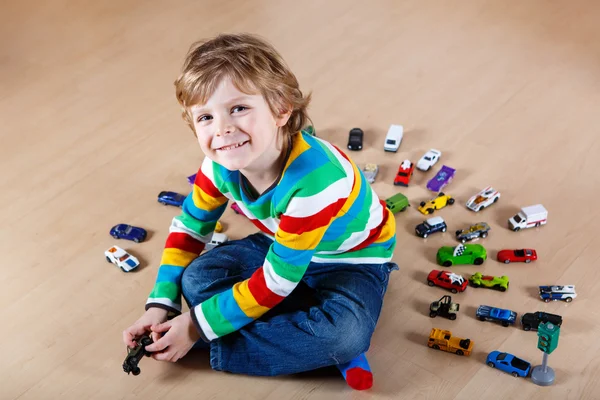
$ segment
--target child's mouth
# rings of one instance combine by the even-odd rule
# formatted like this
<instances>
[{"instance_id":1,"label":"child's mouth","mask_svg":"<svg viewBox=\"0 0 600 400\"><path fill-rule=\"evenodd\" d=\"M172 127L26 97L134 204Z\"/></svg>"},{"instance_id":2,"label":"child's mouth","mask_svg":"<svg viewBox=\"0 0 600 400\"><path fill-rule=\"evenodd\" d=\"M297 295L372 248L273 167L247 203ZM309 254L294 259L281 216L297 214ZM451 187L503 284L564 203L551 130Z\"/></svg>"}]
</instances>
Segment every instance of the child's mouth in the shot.
<instances>
[{"instance_id":1,"label":"child's mouth","mask_svg":"<svg viewBox=\"0 0 600 400\"><path fill-rule=\"evenodd\" d=\"M226 146L216 149L218 151L228 151L236 149L243 147L247 142L248 144L248 140L245 141L237 143L229 146Z\"/></svg>"}]
</instances>

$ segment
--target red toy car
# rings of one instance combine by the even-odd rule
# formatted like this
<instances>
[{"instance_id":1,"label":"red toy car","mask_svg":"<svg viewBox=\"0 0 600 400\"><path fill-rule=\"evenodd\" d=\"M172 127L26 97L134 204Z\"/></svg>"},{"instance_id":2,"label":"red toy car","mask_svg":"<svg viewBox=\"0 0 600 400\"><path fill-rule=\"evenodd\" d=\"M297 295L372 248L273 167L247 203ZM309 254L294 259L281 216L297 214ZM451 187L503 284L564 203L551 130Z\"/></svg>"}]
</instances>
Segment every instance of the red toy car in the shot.
<instances>
[{"instance_id":1,"label":"red toy car","mask_svg":"<svg viewBox=\"0 0 600 400\"><path fill-rule=\"evenodd\" d=\"M433 270L428 274L427 282L429 286L439 286L443 288L449 289L452 293L463 292L466 288L469 282L462 276L451 272L435 270Z\"/></svg>"},{"instance_id":2,"label":"red toy car","mask_svg":"<svg viewBox=\"0 0 600 400\"><path fill-rule=\"evenodd\" d=\"M394 180L394 185L407 187L408 186L413 173L415 167L413 163L409 160L404 160L399 167L398 172Z\"/></svg>"},{"instance_id":3,"label":"red toy car","mask_svg":"<svg viewBox=\"0 0 600 400\"><path fill-rule=\"evenodd\" d=\"M533 261L537 260L537 255L536 250L532 249L519 249L515 250L502 250L498 252L497 256L497 260L507 264L511 262L522 262L529 263Z\"/></svg>"}]
</instances>

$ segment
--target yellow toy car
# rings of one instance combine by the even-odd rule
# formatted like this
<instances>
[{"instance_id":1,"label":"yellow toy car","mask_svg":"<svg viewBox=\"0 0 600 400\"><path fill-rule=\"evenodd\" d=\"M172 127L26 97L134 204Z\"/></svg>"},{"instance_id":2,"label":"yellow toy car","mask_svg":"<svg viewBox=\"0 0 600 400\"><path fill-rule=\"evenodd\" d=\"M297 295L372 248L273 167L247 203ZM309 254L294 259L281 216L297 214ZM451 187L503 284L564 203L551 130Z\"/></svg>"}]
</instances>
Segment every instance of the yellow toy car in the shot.
<instances>
[{"instance_id":1,"label":"yellow toy car","mask_svg":"<svg viewBox=\"0 0 600 400\"><path fill-rule=\"evenodd\" d=\"M215 232L219 233L222 232L223 228L221 223L218 220L215 227Z\"/></svg>"},{"instance_id":2,"label":"yellow toy car","mask_svg":"<svg viewBox=\"0 0 600 400\"><path fill-rule=\"evenodd\" d=\"M460 356L467 356L471 355L474 344L470 339L464 339L453 336L450 331L436 328L432 328L428 341L428 347L435 349L453 353Z\"/></svg>"},{"instance_id":3,"label":"yellow toy car","mask_svg":"<svg viewBox=\"0 0 600 400\"><path fill-rule=\"evenodd\" d=\"M418 208L419 211L424 214L432 214L435 210L439 210L447 205L451 205L455 203L455 199L450 196L440 192L438 196L426 202L425 201L421 202Z\"/></svg>"}]
</instances>

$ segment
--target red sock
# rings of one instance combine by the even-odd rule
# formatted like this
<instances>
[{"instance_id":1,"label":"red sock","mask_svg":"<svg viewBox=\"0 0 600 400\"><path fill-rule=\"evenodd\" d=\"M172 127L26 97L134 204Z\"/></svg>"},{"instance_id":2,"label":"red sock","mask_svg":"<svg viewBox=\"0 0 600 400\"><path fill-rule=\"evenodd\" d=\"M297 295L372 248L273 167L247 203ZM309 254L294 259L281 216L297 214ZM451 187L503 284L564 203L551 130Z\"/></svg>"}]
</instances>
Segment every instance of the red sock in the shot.
<instances>
[{"instance_id":1,"label":"red sock","mask_svg":"<svg viewBox=\"0 0 600 400\"><path fill-rule=\"evenodd\" d=\"M373 377L372 372L363 369L359 367L355 367L348 370L346 374L346 380L349 386L356 390L363 390L371 388L373 384Z\"/></svg>"}]
</instances>

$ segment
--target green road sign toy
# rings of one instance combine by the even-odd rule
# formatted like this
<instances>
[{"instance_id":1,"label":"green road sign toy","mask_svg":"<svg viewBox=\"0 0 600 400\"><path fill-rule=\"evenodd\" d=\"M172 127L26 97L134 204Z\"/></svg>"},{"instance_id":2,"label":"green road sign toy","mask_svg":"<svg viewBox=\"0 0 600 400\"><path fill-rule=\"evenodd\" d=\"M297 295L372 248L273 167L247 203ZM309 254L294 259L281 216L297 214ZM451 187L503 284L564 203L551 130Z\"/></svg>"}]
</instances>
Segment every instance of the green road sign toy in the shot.
<instances>
[{"instance_id":1,"label":"green road sign toy","mask_svg":"<svg viewBox=\"0 0 600 400\"><path fill-rule=\"evenodd\" d=\"M405 211L406 208L410 205L407 197L400 193L398 193L386 199L386 204L387 208L391 210L394 213Z\"/></svg>"},{"instance_id":2,"label":"green road sign toy","mask_svg":"<svg viewBox=\"0 0 600 400\"><path fill-rule=\"evenodd\" d=\"M460 244L456 247L446 246L441 247L438 251L436 259L438 264L447 267L454 265L468 264L481 265L486 260L487 256L486 250L482 245L476 244Z\"/></svg>"},{"instance_id":3,"label":"green road sign toy","mask_svg":"<svg viewBox=\"0 0 600 400\"><path fill-rule=\"evenodd\" d=\"M484 287L499 290L503 292L507 290L509 285L509 277L505 276L498 277L489 275L484 275L479 272L477 272L468 279L472 287Z\"/></svg>"}]
</instances>

